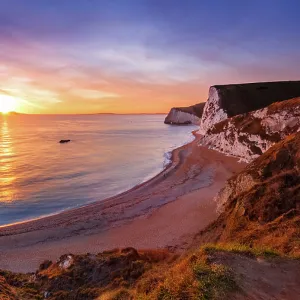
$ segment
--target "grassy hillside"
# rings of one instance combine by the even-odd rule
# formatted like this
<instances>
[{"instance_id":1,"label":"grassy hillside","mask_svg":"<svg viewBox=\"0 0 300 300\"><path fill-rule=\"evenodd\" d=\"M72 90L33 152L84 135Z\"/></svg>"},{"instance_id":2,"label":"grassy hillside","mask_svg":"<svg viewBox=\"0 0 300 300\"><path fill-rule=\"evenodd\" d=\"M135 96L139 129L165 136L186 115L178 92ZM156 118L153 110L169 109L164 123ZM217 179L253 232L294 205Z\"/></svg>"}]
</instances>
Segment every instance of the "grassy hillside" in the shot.
<instances>
[{"instance_id":1,"label":"grassy hillside","mask_svg":"<svg viewBox=\"0 0 300 300\"><path fill-rule=\"evenodd\" d=\"M265 153L246 167L242 172L230 179L218 195L217 200L220 204L223 203L222 212L217 220L210 225L207 229L200 233L197 239L198 242L237 242L251 246L260 245L272 247L284 253L290 253L296 255L300 255L300 147L300 133L297 133L276 144Z\"/></svg>"},{"instance_id":2,"label":"grassy hillside","mask_svg":"<svg viewBox=\"0 0 300 300\"><path fill-rule=\"evenodd\" d=\"M299 278L300 274L300 261L291 257L282 257L276 252L270 249L262 248L250 248L243 245L233 244L206 245L191 253L187 253L180 257L166 251L137 251L132 248L101 253L97 255L63 255L58 262L54 263L47 261L43 263L35 274L16 274L0 270L0 299L46 299L57 300L80 299L116 300L127 299L171 299L262 299L264 293L276 297L288 286L287 296L292 297L300 292ZM285 280L286 272L289 272L289 281ZM253 293L257 293L257 297L253 297ZM297 299L295 298L281 298L285 299Z\"/></svg>"}]
</instances>

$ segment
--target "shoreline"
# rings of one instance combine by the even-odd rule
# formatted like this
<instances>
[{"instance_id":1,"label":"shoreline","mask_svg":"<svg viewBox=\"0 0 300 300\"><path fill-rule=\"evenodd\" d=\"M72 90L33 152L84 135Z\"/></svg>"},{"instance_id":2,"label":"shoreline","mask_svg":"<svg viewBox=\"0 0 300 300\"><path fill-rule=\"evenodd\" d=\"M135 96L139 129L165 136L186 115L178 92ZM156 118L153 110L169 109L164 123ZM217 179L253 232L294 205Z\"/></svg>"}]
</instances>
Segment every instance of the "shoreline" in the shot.
<instances>
[{"instance_id":1,"label":"shoreline","mask_svg":"<svg viewBox=\"0 0 300 300\"><path fill-rule=\"evenodd\" d=\"M193 141L172 151L172 162L161 172L149 180L113 197L91 203L81 207L72 209L50 216L20 223L0 227L0 269L26 272L35 270L42 261L46 259L56 260L61 255L67 253L97 253L111 248L131 246L138 248L167 248L179 251L188 246L192 236L209 224L216 217L215 204L212 199L228 178L233 174L243 168L244 164L240 163L234 158L227 157L220 153L203 147L198 146L199 134L193 132L196 137Z\"/></svg>"},{"instance_id":2,"label":"shoreline","mask_svg":"<svg viewBox=\"0 0 300 300\"><path fill-rule=\"evenodd\" d=\"M137 184L132 187L121 192L119 192L115 195L101 200L96 200L92 202L82 205L77 206L79 207L68 208L63 210L38 217L26 220L16 222L2 225L0 225L0 229L24 224L45 219L45 218L52 217L71 211L84 208L94 204L100 202L110 201L117 197L125 196L126 194L139 188L160 176L168 171L168 169L172 167L175 163L174 158L176 156L175 152L199 139L198 129L191 131L191 133L195 138L191 141L187 142L180 146L170 151L165 153L171 153L169 160L170 162L164 166L162 170L157 173L153 176L149 174L149 179L146 179L140 183ZM0 234L1 237L1 231Z\"/></svg>"}]
</instances>

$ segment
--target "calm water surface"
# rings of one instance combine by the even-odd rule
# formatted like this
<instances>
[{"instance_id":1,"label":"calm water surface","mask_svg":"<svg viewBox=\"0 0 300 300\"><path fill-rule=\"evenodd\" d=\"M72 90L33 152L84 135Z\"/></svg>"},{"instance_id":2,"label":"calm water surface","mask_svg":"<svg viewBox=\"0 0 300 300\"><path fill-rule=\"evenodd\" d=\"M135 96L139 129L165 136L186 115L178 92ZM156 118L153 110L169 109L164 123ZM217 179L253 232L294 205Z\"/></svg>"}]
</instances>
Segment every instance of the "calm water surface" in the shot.
<instances>
[{"instance_id":1,"label":"calm water surface","mask_svg":"<svg viewBox=\"0 0 300 300\"><path fill-rule=\"evenodd\" d=\"M80 206L115 195L132 187L152 177L164 168L169 151L192 140L192 132L197 126L189 126L177 127L165 125L163 121L165 116L161 115L67 115L42 115L37 116L29 115L12 116L0 117L0 225L26 220L59 212L71 208ZM64 144L57 143L62 139L71 139L72 143Z\"/></svg>"}]
</instances>

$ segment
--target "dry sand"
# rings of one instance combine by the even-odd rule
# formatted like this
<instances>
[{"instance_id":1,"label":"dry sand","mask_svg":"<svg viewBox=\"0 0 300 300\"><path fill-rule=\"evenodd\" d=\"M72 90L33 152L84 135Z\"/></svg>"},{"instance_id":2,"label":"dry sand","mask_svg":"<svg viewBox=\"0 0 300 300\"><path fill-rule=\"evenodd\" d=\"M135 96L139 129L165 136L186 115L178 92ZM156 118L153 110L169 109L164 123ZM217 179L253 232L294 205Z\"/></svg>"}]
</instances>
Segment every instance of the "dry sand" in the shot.
<instances>
[{"instance_id":1,"label":"dry sand","mask_svg":"<svg viewBox=\"0 0 300 300\"><path fill-rule=\"evenodd\" d=\"M81 208L70 210L53 216L0 228L0 269L6 269L21 272L29 272L35 270L44 259L56 260L61 255L67 253L94 253L113 248L130 246L138 248L167 248L179 251L188 247L194 235L215 219L216 215L213 198L229 177L243 168L246 164L240 163L236 159L197 145L198 137L197 135L195 141L177 149L173 153L173 162L166 170L147 182L119 195L103 201L99 201Z\"/></svg>"}]
</instances>

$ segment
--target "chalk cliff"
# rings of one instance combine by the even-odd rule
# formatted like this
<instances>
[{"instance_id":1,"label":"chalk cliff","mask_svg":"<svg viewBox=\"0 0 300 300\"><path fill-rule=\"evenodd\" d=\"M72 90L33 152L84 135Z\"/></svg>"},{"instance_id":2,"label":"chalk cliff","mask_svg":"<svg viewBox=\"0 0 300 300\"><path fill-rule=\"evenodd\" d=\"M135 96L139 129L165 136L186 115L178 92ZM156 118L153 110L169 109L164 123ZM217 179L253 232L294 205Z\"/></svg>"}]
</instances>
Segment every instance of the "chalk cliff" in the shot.
<instances>
[{"instance_id":1,"label":"chalk cliff","mask_svg":"<svg viewBox=\"0 0 300 300\"><path fill-rule=\"evenodd\" d=\"M166 118L165 121L166 124L179 125L192 124L199 125L201 120L202 115L205 103L201 103L188 107L182 107L172 108Z\"/></svg>"},{"instance_id":2,"label":"chalk cliff","mask_svg":"<svg viewBox=\"0 0 300 300\"><path fill-rule=\"evenodd\" d=\"M216 85L209 88L209 97L204 108L199 132L203 134L215 124L221 121L234 116L263 108L275 102L282 101L300 96L300 81L288 81L284 82L276 82L256 83L242 84L220 85Z\"/></svg>"},{"instance_id":3,"label":"chalk cliff","mask_svg":"<svg viewBox=\"0 0 300 300\"><path fill-rule=\"evenodd\" d=\"M300 97L288 100L274 103L267 107L253 112L236 116L225 120L214 125L209 129L201 140L201 144L233 156L239 157L243 160L248 162L256 158L269 149L273 145L287 136L300 130Z\"/></svg>"}]
</instances>

